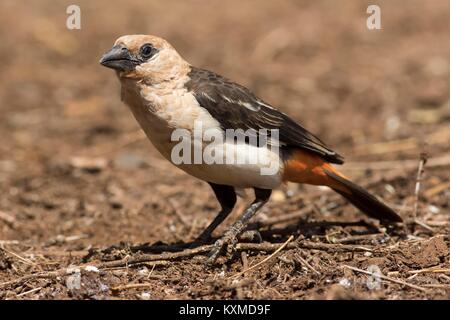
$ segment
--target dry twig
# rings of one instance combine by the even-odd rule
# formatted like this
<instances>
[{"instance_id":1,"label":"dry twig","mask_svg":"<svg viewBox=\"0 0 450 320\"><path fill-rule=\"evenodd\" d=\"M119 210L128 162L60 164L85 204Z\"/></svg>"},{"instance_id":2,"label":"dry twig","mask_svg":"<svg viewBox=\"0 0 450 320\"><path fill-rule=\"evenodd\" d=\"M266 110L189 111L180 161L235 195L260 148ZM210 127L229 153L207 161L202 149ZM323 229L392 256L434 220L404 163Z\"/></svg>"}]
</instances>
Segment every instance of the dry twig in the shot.
<instances>
[{"instance_id":1,"label":"dry twig","mask_svg":"<svg viewBox=\"0 0 450 320\"><path fill-rule=\"evenodd\" d=\"M409 273L417 274L424 273L450 273L450 268L425 268L427 269L413 270L407 272Z\"/></svg>"},{"instance_id":2,"label":"dry twig","mask_svg":"<svg viewBox=\"0 0 450 320\"><path fill-rule=\"evenodd\" d=\"M153 283L130 283L132 284L121 285L114 287L111 288L111 291L121 291L125 290L134 289L146 288L156 285ZM150 275L146 277L147 279L158 280L169 282L177 282L181 280L178 278L172 278L164 276L163 276Z\"/></svg>"},{"instance_id":3,"label":"dry twig","mask_svg":"<svg viewBox=\"0 0 450 320\"><path fill-rule=\"evenodd\" d=\"M12 256L13 256L23 263L28 264L26 265L36 266L37 264L30 260L23 257L16 253L6 249L3 246L1 249Z\"/></svg>"},{"instance_id":4,"label":"dry twig","mask_svg":"<svg viewBox=\"0 0 450 320\"><path fill-rule=\"evenodd\" d=\"M399 284L418 290L427 292L427 289L416 285L411 284L402 280L397 279L393 278L383 275L377 275L371 272L347 265L343 265L343 267L347 268L354 271L366 274L367 275L373 276L377 276L382 279L395 283Z\"/></svg>"},{"instance_id":5,"label":"dry twig","mask_svg":"<svg viewBox=\"0 0 450 320\"><path fill-rule=\"evenodd\" d=\"M429 231L434 234L435 232L436 231L424 222L419 220L420 219L414 219L414 224L415 222L418 226L419 225Z\"/></svg>"},{"instance_id":6,"label":"dry twig","mask_svg":"<svg viewBox=\"0 0 450 320\"><path fill-rule=\"evenodd\" d=\"M312 271L317 274L319 275L322 274L318 271L307 262L304 258L299 255L301 254L295 254L295 260L296 258L299 262Z\"/></svg>"},{"instance_id":7,"label":"dry twig","mask_svg":"<svg viewBox=\"0 0 450 320\"><path fill-rule=\"evenodd\" d=\"M338 239L333 239L332 243L349 243L356 242L362 240L373 240L379 237L382 237L386 235L382 233L374 233L376 234L358 235L350 236Z\"/></svg>"},{"instance_id":8,"label":"dry twig","mask_svg":"<svg viewBox=\"0 0 450 320\"><path fill-rule=\"evenodd\" d=\"M413 212L413 218L417 218L418 205L419 201L420 188L422 180L422 176L424 172L424 167L427 161L427 154L425 153L421 153L420 158L419 166L418 168L416 181L415 192L415 200Z\"/></svg>"},{"instance_id":9,"label":"dry twig","mask_svg":"<svg viewBox=\"0 0 450 320\"><path fill-rule=\"evenodd\" d=\"M450 284L425 284L422 286L429 288L438 289L442 289L449 290L450 288Z\"/></svg>"},{"instance_id":10,"label":"dry twig","mask_svg":"<svg viewBox=\"0 0 450 320\"><path fill-rule=\"evenodd\" d=\"M241 254L242 265L244 270L248 269L248 260L247 255L245 251L242 251Z\"/></svg>"},{"instance_id":11,"label":"dry twig","mask_svg":"<svg viewBox=\"0 0 450 320\"><path fill-rule=\"evenodd\" d=\"M24 276L19 278L1 283L0 284L0 288L9 287L7 286L13 285L17 285L15 286L21 285L31 280L47 278L56 278L56 277L64 275L66 272L66 268L60 270L45 272L41 272L29 275Z\"/></svg>"},{"instance_id":12,"label":"dry twig","mask_svg":"<svg viewBox=\"0 0 450 320\"><path fill-rule=\"evenodd\" d=\"M42 289L42 287L39 287L32 289L21 293L16 296L16 297L20 297L28 294L36 292Z\"/></svg>"},{"instance_id":13,"label":"dry twig","mask_svg":"<svg viewBox=\"0 0 450 320\"><path fill-rule=\"evenodd\" d=\"M206 245L195 248L176 252L169 252L158 254L144 254L133 257L128 257L118 260L105 262L97 264L85 264L78 266L81 268L90 265L102 270L144 264L155 266L167 265L172 260L182 259L209 252L213 247L213 245ZM234 247L239 251L254 251L277 252L283 249L291 249L300 248L316 250L321 250L331 252L373 252L372 248L365 246L334 244L321 243L308 241L291 242L292 236L282 245L271 243L239 243ZM45 272L41 272L25 276L12 280L6 282L0 283L0 288L7 287L13 285L17 286L25 283L28 281L43 278L54 278L64 276L68 272L66 268ZM272 254L269 259L275 255Z\"/></svg>"},{"instance_id":14,"label":"dry twig","mask_svg":"<svg viewBox=\"0 0 450 320\"><path fill-rule=\"evenodd\" d=\"M261 261L247 269L231 277L238 277L241 275L245 274L245 273L254 269L263 264L274 257L277 253L284 249L288 244L290 242L295 238L292 236L290 236L285 243L284 243L276 250L270 255Z\"/></svg>"},{"instance_id":15,"label":"dry twig","mask_svg":"<svg viewBox=\"0 0 450 320\"><path fill-rule=\"evenodd\" d=\"M289 243L286 248L289 249L301 248L305 249L318 250L330 252L370 252L374 251L373 248L366 246L353 245L333 244L324 243L307 241L301 241L299 242ZM278 249L278 244L268 243L254 244L256 243L240 243L236 245L236 250L250 250L272 252Z\"/></svg>"}]
</instances>

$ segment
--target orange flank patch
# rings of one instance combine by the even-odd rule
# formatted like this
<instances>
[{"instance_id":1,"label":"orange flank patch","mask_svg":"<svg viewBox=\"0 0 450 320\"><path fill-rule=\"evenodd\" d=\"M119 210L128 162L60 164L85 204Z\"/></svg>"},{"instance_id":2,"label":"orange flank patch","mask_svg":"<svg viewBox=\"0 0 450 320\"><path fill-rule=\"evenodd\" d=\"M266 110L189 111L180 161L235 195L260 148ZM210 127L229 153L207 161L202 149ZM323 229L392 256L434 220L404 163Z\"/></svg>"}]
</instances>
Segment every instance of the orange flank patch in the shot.
<instances>
[{"instance_id":1,"label":"orange flank patch","mask_svg":"<svg viewBox=\"0 0 450 320\"><path fill-rule=\"evenodd\" d=\"M284 163L283 181L287 181L314 185L327 186L331 188L340 190L346 192L350 192L347 188L327 175L324 170L327 170L345 178L342 174L337 171L332 165L328 163L319 156L305 150L296 150Z\"/></svg>"}]
</instances>

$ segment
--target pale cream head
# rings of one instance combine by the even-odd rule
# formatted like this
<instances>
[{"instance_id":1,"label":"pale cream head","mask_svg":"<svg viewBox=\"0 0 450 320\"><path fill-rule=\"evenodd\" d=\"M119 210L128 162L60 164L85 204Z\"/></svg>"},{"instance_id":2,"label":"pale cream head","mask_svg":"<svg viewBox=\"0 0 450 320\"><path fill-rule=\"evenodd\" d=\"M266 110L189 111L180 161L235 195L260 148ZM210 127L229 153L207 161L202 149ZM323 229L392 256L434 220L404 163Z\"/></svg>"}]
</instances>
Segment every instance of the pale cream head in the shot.
<instances>
[{"instance_id":1,"label":"pale cream head","mask_svg":"<svg viewBox=\"0 0 450 320\"><path fill-rule=\"evenodd\" d=\"M105 66L117 70L120 78L130 78L138 80L143 80L149 83L159 83L165 81L169 81L185 75L189 69L189 65L167 41L161 38L150 35L126 35L117 39L112 49L103 56L100 63Z\"/></svg>"}]
</instances>

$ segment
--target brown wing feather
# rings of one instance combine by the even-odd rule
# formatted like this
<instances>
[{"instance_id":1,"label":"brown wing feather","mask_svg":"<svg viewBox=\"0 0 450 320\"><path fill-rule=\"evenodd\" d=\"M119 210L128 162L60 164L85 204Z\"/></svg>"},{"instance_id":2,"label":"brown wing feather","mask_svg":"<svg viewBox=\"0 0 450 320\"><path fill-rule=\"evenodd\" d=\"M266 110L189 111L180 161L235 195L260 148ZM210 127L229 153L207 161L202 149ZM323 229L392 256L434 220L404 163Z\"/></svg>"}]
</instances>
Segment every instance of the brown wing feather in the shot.
<instances>
[{"instance_id":1,"label":"brown wing feather","mask_svg":"<svg viewBox=\"0 0 450 320\"><path fill-rule=\"evenodd\" d=\"M309 150L321 156L328 162L339 164L343 164L343 157L329 148L317 137L308 131L285 114L277 110L256 96L246 88L210 71L192 67L189 76L191 80L186 84L189 91L193 93L200 105L208 111L221 125L223 129L241 129L245 130L252 129L256 130L263 129L278 129L280 142L284 146L301 148Z\"/></svg>"}]
</instances>

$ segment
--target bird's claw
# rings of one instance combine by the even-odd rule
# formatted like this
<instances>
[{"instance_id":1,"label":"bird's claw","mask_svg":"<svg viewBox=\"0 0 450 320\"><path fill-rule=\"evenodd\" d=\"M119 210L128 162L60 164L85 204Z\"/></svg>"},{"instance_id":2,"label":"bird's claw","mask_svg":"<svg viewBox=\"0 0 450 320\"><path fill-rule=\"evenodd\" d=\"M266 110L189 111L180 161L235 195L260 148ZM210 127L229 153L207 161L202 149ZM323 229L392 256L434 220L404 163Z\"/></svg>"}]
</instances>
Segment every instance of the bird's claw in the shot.
<instances>
[{"instance_id":1,"label":"bird's claw","mask_svg":"<svg viewBox=\"0 0 450 320\"><path fill-rule=\"evenodd\" d=\"M219 255L225 244L222 240L221 238L214 243L214 245L213 249L209 252L208 257L208 259L206 263L210 266L214 264Z\"/></svg>"},{"instance_id":2,"label":"bird's claw","mask_svg":"<svg viewBox=\"0 0 450 320\"><path fill-rule=\"evenodd\" d=\"M225 236L215 242L213 248L209 253L208 255L208 259L206 263L208 266L212 266L215 262L224 248L230 245L233 245L237 240L235 236L229 236L225 235Z\"/></svg>"}]
</instances>

